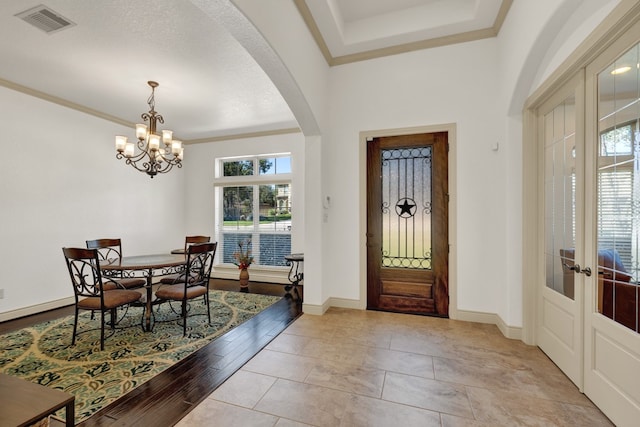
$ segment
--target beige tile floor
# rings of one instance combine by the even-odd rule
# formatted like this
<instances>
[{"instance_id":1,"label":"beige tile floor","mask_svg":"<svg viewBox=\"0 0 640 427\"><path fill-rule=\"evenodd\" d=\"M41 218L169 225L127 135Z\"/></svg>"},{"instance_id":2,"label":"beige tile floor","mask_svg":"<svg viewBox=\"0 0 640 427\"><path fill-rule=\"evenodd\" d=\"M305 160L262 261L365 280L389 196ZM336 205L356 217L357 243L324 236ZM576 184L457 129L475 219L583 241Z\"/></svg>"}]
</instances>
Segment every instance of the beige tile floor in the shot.
<instances>
[{"instance_id":1,"label":"beige tile floor","mask_svg":"<svg viewBox=\"0 0 640 427\"><path fill-rule=\"evenodd\" d=\"M612 426L609 421L538 348L525 345L521 341L506 339L495 326L436 318L369 311L331 309L323 316L303 315L181 421L179 427L208 426L396 426L400 427L461 426Z\"/></svg>"}]
</instances>

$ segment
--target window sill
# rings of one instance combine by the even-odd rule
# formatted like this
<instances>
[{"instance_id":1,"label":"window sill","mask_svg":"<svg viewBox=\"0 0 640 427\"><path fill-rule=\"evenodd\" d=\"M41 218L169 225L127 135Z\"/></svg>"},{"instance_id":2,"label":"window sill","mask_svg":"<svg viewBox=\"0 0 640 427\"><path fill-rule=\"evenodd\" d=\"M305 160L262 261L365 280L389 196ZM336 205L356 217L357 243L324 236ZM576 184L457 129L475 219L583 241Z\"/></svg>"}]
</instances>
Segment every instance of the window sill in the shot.
<instances>
[{"instance_id":1,"label":"window sill","mask_svg":"<svg viewBox=\"0 0 640 427\"><path fill-rule=\"evenodd\" d=\"M288 277L289 267L267 267L254 265L249 268L250 281L285 284L289 283ZM218 264L213 267L211 275L214 278L237 280L239 275L239 270L235 265L223 264Z\"/></svg>"}]
</instances>

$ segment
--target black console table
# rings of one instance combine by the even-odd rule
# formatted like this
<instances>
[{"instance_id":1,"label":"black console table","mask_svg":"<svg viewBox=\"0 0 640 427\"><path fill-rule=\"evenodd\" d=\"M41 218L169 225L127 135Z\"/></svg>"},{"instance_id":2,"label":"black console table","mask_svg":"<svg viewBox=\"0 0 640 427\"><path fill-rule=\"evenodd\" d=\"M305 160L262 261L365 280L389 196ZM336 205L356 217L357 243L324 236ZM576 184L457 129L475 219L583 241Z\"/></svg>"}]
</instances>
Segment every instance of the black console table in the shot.
<instances>
[{"instance_id":1,"label":"black console table","mask_svg":"<svg viewBox=\"0 0 640 427\"><path fill-rule=\"evenodd\" d=\"M303 280L304 272L303 273L304 253L297 253L284 256L286 261L286 265L290 266L290 270L288 274L288 279L292 284L285 286L285 291L290 292L292 288L297 295L300 299L300 294L298 290L298 287Z\"/></svg>"}]
</instances>

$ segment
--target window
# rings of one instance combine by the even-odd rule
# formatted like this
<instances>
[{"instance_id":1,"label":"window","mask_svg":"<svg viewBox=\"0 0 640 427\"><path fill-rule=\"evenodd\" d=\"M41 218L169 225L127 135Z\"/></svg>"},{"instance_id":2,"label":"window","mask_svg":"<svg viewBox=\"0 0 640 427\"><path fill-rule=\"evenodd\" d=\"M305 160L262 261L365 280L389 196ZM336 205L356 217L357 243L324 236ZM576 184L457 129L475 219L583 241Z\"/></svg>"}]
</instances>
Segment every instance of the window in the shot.
<instances>
[{"instance_id":1,"label":"window","mask_svg":"<svg viewBox=\"0 0 640 427\"><path fill-rule=\"evenodd\" d=\"M216 180L216 209L218 234L217 239L220 243L222 263L233 264L233 253L237 251L239 243L249 240L255 264L275 267L286 266L284 256L291 253L292 212L291 207L291 156L287 154L257 156L249 158L218 159L219 167Z\"/></svg>"},{"instance_id":2,"label":"window","mask_svg":"<svg viewBox=\"0 0 640 427\"><path fill-rule=\"evenodd\" d=\"M629 156L633 154L632 149L632 127L630 124L622 127L615 128L601 134L600 155L603 156Z\"/></svg>"},{"instance_id":3,"label":"window","mask_svg":"<svg viewBox=\"0 0 640 427\"><path fill-rule=\"evenodd\" d=\"M636 266L637 261L633 259L633 241L632 237L638 233L633 219L635 199L634 188L638 185L633 182L637 173L634 159L634 143L635 123L623 125L600 133L600 152L598 180L598 216L599 220L598 229L598 249L615 248L620 255L622 261L629 271Z\"/></svg>"}]
</instances>

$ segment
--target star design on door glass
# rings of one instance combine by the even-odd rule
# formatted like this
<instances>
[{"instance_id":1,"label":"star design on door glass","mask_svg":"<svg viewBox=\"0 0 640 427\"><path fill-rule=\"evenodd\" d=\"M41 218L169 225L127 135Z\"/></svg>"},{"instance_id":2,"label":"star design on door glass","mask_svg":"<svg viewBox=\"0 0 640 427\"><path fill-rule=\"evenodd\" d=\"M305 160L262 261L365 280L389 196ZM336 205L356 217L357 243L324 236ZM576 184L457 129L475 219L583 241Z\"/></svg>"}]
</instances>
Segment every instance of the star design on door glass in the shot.
<instances>
[{"instance_id":1,"label":"star design on door glass","mask_svg":"<svg viewBox=\"0 0 640 427\"><path fill-rule=\"evenodd\" d=\"M400 217L404 218L408 218L413 217L415 213L417 208L415 201L409 198L403 198L398 201L396 205L396 212Z\"/></svg>"}]
</instances>

